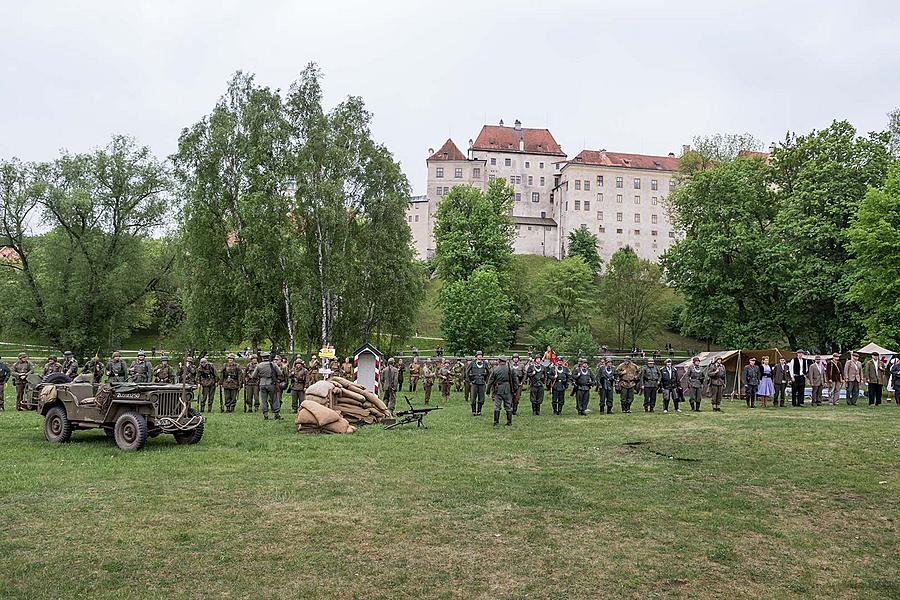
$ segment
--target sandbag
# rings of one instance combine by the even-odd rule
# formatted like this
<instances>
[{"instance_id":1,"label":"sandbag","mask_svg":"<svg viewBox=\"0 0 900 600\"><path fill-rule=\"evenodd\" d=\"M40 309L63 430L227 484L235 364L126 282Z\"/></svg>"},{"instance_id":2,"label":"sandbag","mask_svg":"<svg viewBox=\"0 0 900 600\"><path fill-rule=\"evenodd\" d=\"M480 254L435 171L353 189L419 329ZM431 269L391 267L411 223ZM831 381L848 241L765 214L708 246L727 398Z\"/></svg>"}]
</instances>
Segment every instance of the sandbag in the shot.
<instances>
[{"instance_id":1,"label":"sandbag","mask_svg":"<svg viewBox=\"0 0 900 600\"><path fill-rule=\"evenodd\" d=\"M308 410L304 408L300 408L297 413L295 420L296 425L309 425L318 426L318 423L314 415Z\"/></svg>"},{"instance_id":2,"label":"sandbag","mask_svg":"<svg viewBox=\"0 0 900 600\"><path fill-rule=\"evenodd\" d=\"M366 395L365 398L374 404L383 412L387 412L387 405L379 398L373 394L371 395Z\"/></svg>"},{"instance_id":3,"label":"sandbag","mask_svg":"<svg viewBox=\"0 0 900 600\"><path fill-rule=\"evenodd\" d=\"M305 397L307 400L311 400L319 404L324 405L329 405L331 401L327 398L316 395L309 394L307 393Z\"/></svg>"},{"instance_id":4,"label":"sandbag","mask_svg":"<svg viewBox=\"0 0 900 600\"><path fill-rule=\"evenodd\" d=\"M306 395L312 395L329 398L334 385L332 382L324 380L319 380L306 389Z\"/></svg>"},{"instance_id":5,"label":"sandbag","mask_svg":"<svg viewBox=\"0 0 900 600\"><path fill-rule=\"evenodd\" d=\"M328 431L335 433L347 433L350 426L349 422L346 419L340 418L338 420L330 423L322 427L323 430Z\"/></svg>"},{"instance_id":6,"label":"sandbag","mask_svg":"<svg viewBox=\"0 0 900 600\"><path fill-rule=\"evenodd\" d=\"M301 406L310 412L315 418L317 423L320 427L324 427L341 419L340 415L335 411L314 401L308 400L304 400L301 404Z\"/></svg>"},{"instance_id":7,"label":"sandbag","mask_svg":"<svg viewBox=\"0 0 900 600\"><path fill-rule=\"evenodd\" d=\"M347 385L346 388L361 394L365 392L366 391L368 391L367 388L361 385L355 383L351 383L348 387Z\"/></svg>"},{"instance_id":8,"label":"sandbag","mask_svg":"<svg viewBox=\"0 0 900 600\"><path fill-rule=\"evenodd\" d=\"M354 384L352 382L340 376L332 375L330 381L337 383L343 387L347 387Z\"/></svg>"},{"instance_id":9,"label":"sandbag","mask_svg":"<svg viewBox=\"0 0 900 600\"><path fill-rule=\"evenodd\" d=\"M350 398L355 400L361 403L365 401L365 396L349 389L342 389L341 394L342 398Z\"/></svg>"}]
</instances>

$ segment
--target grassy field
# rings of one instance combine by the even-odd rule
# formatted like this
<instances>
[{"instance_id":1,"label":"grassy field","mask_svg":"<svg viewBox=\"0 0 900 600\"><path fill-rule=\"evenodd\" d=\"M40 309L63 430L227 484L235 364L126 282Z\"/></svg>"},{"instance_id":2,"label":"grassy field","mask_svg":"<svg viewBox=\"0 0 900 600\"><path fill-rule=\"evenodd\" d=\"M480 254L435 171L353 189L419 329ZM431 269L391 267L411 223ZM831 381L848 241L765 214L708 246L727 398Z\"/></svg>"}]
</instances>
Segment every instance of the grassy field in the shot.
<instances>
[{"instance_id":1,"label":"grassy field","mask_svg":"<svg viewBox=\"0 0 900 600\"><path fill-rule=\"evenodd\" d=\"M350 436L315 436L295 434L292 421L263 421L258 414L212 414L201 445L181 448L169 437L156 438L141 453L123 454L99 432L77 432L69 445L52 446L42 439L41 418L33 413L0 412L0 598L602 598L900 598L900 477L900 406L748 410L739 402L725 404L725 413L630 414L576 416L570 399L563 417L519 415L511 428L492 429L488 416L473 419L456 393L447 409L430 415L430 429L386 431L372 427Z\"/></svg>"}]
</instances>

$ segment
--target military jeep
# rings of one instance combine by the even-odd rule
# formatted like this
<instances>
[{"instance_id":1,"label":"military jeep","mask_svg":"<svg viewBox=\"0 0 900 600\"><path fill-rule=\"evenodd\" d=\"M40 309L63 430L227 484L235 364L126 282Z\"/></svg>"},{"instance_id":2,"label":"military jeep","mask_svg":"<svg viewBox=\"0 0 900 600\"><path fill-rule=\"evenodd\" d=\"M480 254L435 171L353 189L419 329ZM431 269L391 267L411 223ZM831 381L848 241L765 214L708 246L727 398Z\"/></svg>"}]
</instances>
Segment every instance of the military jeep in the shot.
<instances>
[{"instance_id":1,"label":"military jeep","mask_svg":"<svg viewBox=\"0 0 900 600\"><path fill-rule=\"evenodd\" d=\"M47 440L54 443L68 443L73 431L101 428L123 451L140 450L145 446L147 439L164 433L173 435L178 444L195 444L200 442L204 431L205 418L191 404L193 397L193 388L169 384L143 383L117 383L97 385L78 376L72 383L41 383L35 386L35 393L41 396L36 410L44 416L44 435Z\"/></svg>"}]
</instances>

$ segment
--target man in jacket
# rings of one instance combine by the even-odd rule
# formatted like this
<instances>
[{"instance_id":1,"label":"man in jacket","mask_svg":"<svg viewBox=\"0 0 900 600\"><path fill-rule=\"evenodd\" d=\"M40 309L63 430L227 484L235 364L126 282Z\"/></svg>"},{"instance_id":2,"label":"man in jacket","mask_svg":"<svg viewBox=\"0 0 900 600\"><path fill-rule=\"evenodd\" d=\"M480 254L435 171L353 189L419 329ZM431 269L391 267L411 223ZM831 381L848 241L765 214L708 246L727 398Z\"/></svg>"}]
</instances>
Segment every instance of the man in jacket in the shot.
<instances>
[{"instance_id":1,"label":"man in jacket","mask_svg":"<svg viewBox=\"0 0 900 600\"><path fill-rule=\"evenodd\" d=\"M503 355L498 358L498 365L493 369L489 375L486 386L491 390L494 403L494 417L493 424L495 427L499 425L499 418L501 406L504 408L506 415L506 426L512 425L512 406L513 398L519 386L518 379Z\"/></svg>"},{"instance_id":2,"label":"man in jacket","mask_svg":"<svg viewBox=\"0 0 900 600\"><path fill-rule=\"evenodd\" d=\"M14 377L14 382L16 390L16 410L26 410L25 389L27 381L27 376L34 373L35 367L28 359L28 355L24 352L18 353L18 359L11 369Z\"/></svg>"},{"instance_id":3,"label":"man in jacket","mask_svg":"<svg viewBox=\"0 0 900 600\"><path fill-rule=\"evenodd\" d=\"M221 371L220 378L224 396L225 411L230 412L234 412L236 405L238 391L243 383L241 367L236 362L236 358L234 354L228 354L226 362Z\"/></svg>"},{"instance_id":4,"label":"man in jacket","mask_svg":"<svg viewBox=\"0 0 900 600\"><path fill-rule=\"evenodd\" d=\"M772 372L774 392L773 401L773 407L779 406L784 407L785 398L787 385L792 381L789 368L783 355L774 367Z\"/></svg>"},{"instance_id":5,"label":"man in jacket","mask_svg":"<svg viewBox=\"0 0 900 600\"><path fill-rule=\"evenodd\" d=\"M125 363L121 358L120 352L114 351L111 358L107 363L106 370L107 382L111 383L122 382L126 382L128 378L128 369Z\"/></svg>"},{"instance_id":6,"label":"man in jacket","mask_svg":"<svg viewBox=\"0 0 900 600\"><path fill-rule=\"evenodd\" d=\"M217 380L215 369L206 357L201 357L198 372L198 377L201 390L201 396L199 406L199 411L204 413L204 405L208 412L212 412Z\"/></svg>"},{"instance_id":7,"label":"man in jacket","mask_svg":"<svg viewBox=\"0 0 900 600\"><path fill-rule=\"evenodd\" d=\"M679 386L678 372L674 366L671 359L666 359L660 374L660 386L662 390L664 408L663 412L668 413L670 402L672 400L675 412L681 412L679 406L679 397L677 393Z\"/></svg>"},{"instance_id":8,"label":"man in jacket","mask_svg":"<svg viewBox=\"0 0 900 600\"><path fill-rule=\"evenodd\" d=\"M414 356L409 367L410 376L409 379L409 392L414 394L417 390L417 386L421 371L421 366L416 356Z\"/></svg>"},{"instance_id":9,"label":"man in jacket","mask_svg":"<svg viewBox=\"0 0 900 600\"><path fill-rule=\"evenodd\" d=\"M153 368L151 362L146 360L146 356L144 351L140 350L135 361L133 361L129 369L133 382L138 383L147 383L152 380Z\"/></svg>"},{"instance_id":10,"label":"man in jacket","mask_svg":"<svg viewBox=\"0 0 900 600\"><path fill-rule=\"evenodd\" d=\"M274 420L281 420L280 411L280 395L275 389L280 385L281 371L278 365L271 361L269 352L262 352L261 355L262 362L256 365L250 377L259 381L259 385L261 396L261 405L263 416L265 420L269 419L268 412L271 410L274 414Z\"/></svg>"},{"instance_id":11,"label":"man in jacket","mask_svg":"<svg viewBox=\"0 0 900 600\"><path fill-rule=\"evenodd\" d=\"M843 372L843 368L840 362L840 354L835 352L827 363L826 370L826 383L829 387L829 401L830 405L834 406L838 404L840 392L844 379Z\"/></svg>"},{"instance_id":12,"label":"man in jacket","mask_svg":"<svg viewBox=\"0 0 900 600\"><path fill-rule=\"evenodd\" d=\"M513 354L512 360L508 363L518 381L515 392L513 396L513 416L517 415L517 411L520 400L522 382L524 381L524 366L521 362L518 354ZM457 380L457 391L459 391L459 383Z\"/></svg>"},{"instance_id":13,"label":"man in jacket","mask_svg":"<svg viewBox=\"0 0 900 600\"><path fill-rule=\"evenodd\" d=\"M430 403L430 399L435 379L435 373L432 367L432 363L429 358L425 363L422 370L424 397L424 402L427 406Z\"/></svg>"},{"instance_id":14,"label":"man in jacket","mask_svg":"<svg viewBox=\"0 0 900 600\"><path fill-rule=\"evenodd\" d=\"M545 380L547 376L547 372L541 363L540 357L536 355L537 360L532 360L527 367L525 373L525 380L528 382L530 391L530 399L532 406L533 415L540 415L540 408L543 401Z\"/></svg>"},{"instance_id":15,"label":"man in jacket","mask_svg":"<svg viewBox=\"0 0 900 600\"><path fill-rule=\"evenodd\" d=\"M826 369L820 358L815 358L808 370L808 378L811 389L811 404L814 406L821 406L821 400L822 392L826 379Z\"/></svg>"},{"instance_id":16,"label":"man in jacket","mask_svg":"<svg viewBox=\"0 0 900 600\"><path fill-rule=\"evenodd\" d=\"M469 364L465 371L465 376L471 385L471 407L473 416L481 416L482 412L482 408L485 401L485 389L490 370L483 358L483 351L477 351L475 360Z\"/></svg>"},{"instance_id":17,"label":"man in jacket","mask_svg":"<svg viewBox=\"0 0 900 600\"><path fill-rule=\"evenodd\" d=\"M879 353L873 352L869 361L867 361L865 368L865 376L867 387L868 402L869 406L879 406L882 401L882 395L883 387L886 381L886 370L881 363Z\"/></svg>"},{"instance_id":18,"label":"man in jacket","mask_svg":"<svg viewBox=\"0 0 900 600\"><path fill-rule=\"evenodd\" d=\"M690 396L689 401L692 411L699 412L702 398L702 388L705 377L705 373L701 365L700 357L695 356L692 360L692 365L687 369L687 374L689 385L689 390Z\"/></svg>"},{"instance_id":19,"label":"man in jacket","mask_svg":"<svg viewBox=\"0 0 900 600\"><path fill-rule=\"evenodd\" d=\"M568 388L571 380L571 374L562 357L557 357L557 363L548 367L548 377L551 394L551 402L554 415L561 415L562 410L565 402L565 392Z\"/></svg>"},{"instance_id":20,"label":"man in jacket","mask_svg":"<svg viewBox=\"0 0 900 600\"><path fill-rule=\"evenodd\" d=\"M597 365L596 380L596 387L599 393L600 414L604 412L605 407L607 414L611 414L613 409L615 385L616 381L616 372L611 359L606 359Z\"/></svg>"},{"instance_id":21,"label":"man in jacket","mask_svg":"<svg viewBox=\"0 0 900 600\"><path fill-rule=\"evenodd\" d=\"M639 385L640 372L637 366L631 360L631 356L626 356L616 369L616 380L620 395L620 405L623 413L631 413L630 408L634 398L634 388Z\"/></svg>"},{"instance_id":22,"label":"man in jacket","mask_svg":"<svg viewBox=\"0 0 900 600\"><path fill-rule=\"evenodd\" d=\"M659 368L655 366L655 362L653 358L649 358L641 369L640 374L640 385L643 391L644 397L644 408L645 412L654 412L657 398L657 391L660 385L661 379L661 372Z\"/></svg>"},{"instance_id":23,"label":"man in jacket","mask_svg":"<svg viewBox=\"0 0 900 600\"><path fill-rule=\"evenodd\" d=\"M589 396L591 387L594 385L594 375L589 368L587 358L579 358L579 365L572 374L573 382L573 389L572 393L576 398L576 410L579 415L584 416L589 404Z\"/></svg>"},{"instance_id":24,"label":"man in jacket","mask_svg":"<svg viewBox=\"0 0 900 600\"><path fill-rule=\"evenodd\" d=\"M244 373L244 413L248 412L252 413L254 409L259 410L260 406L259 381L258 377L254 377L253 374L259 361L255 354L250 357L250 361L245 368Z\"/></svg>"},{"instance_id":25,"label":"man in jacket","mask_svg":"<svg viewBox=\"0 0 900 600\"><path fill-rule=\"evenodd\" d=\"M859 359L858 353L853 352L850 359L845 363L844 370L844 379L846 387L846 395L847 405L856 405L859 394L860 388L864 378L863 367Z\"/></svg>"},{"instance_id":26,"label":"man in jacket","mask_svg":"<svg viewBox=\"0 0 900 600\"><path fill-rule=\"evenodd\" d=\"M802 350L797 350L795 358L790 361L789 366L792 379L792 406L799 407L804 406L805 400L805 393L807 366L807 362L804 358L804 354Z\"/></svg>"},{"instance_id":27,"label":"man in jacket","mask_svg":"<svg viewBox=\"0 0 900 600\"><path fill-rule=\"evenodd\" d=\"M756 361L755 357L750 357L749 364L743 369L743 381L745 388L745 397L747 408L755 408L758 387L760 382L761 373Z\"/></svg>"},{"instance_id":28,"label":"man in jacket","mask_svg":"<svg viewBox=\"0 0 900 600\"><path fill-rule=\"evenodd\" d=\"M307 378L308 374L302 358L298 356L295 360L294 364L289 374L291 386L291 392L292 410L295 414L298 411L300 406L305 399L305 394Z\"/></svg>"},{"instance_id":29,"label":"man in jacket","mask_svg":"<svg viewBox=\"0 0 900 600\"><path fill-rule=\"evenodd\" d=\"M721 407L721 402L724 388L726 384L726 369L723 363L722 357L718 356L713 363L707 369L705 380L709 387L714 412L722 412Z\"/></svg>"},{"instance_id":30,"label":"man in jacket","mask_svg":"<svg viewBox=\"0 0 900 600\"><path fill-rule=\"evenodd\" d=\"M167 384L171 384L174 382L174 378L171 366L169 364L169 360L168 356L164 354L160 360L160 364L154 371L154 382Z\"/></svg>"},{"instance_id":31,"label":"man in jacket","mask_svg":"<svg viewBox=\"0 0 900 600\"><path fill-rule=\"evenodd\" d=\"M388 359L387 364L382 370L379 383L384 402L387 406L389 411L393 414L395 410L396 402L396 394L398 387L399 372L395 364L395 359L392 357Z\"/></svg>"}]
</instances>

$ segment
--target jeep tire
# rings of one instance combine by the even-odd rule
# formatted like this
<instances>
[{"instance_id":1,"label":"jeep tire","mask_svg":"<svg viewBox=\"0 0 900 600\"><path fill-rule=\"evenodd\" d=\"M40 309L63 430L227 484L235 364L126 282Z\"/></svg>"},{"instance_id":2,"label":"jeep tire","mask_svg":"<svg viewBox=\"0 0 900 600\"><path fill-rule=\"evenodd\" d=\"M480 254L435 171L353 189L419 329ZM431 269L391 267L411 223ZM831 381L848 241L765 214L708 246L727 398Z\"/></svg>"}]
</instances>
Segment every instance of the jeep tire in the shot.
<instances>
[{"instance_id":1,"label":"jeep tire","mask_svg":"<svg viewBox=\"0 0 900 600\"><path fill-rule=\"evenodd\" d=\"M202 420L199 425L193 430L176 433L174 435L176 442L183 445L191 445L199 443L201 441L204 431L204 423ZM192 418L201 414L195 409L191 408L188 412L188 416Z\"/></svg>"},{"instance_id":2,"label":"jeep tire","mask_svg":"<svg viewBox=\"0 0 900 600\"><path fill-rule=\"evenodd\" d=\"M114 438L119 448L125 451L129 451L140 450L145 446L148 436L147 424L145 418L141 415L133 411L126 411L119 416L116 421L114 427Z\"/></svg>"},{"instance_id":3,"label":"jeep tire","mask_svg":"<svg viewBox=\"0 0 900 600\"><path fill-rule=\"evenodd\" d=\"M64 407L60 406L55 406L50 408L45 417L44 428L44 434L46 439L52 443L65 443L70 440L72 431L72 425L68 418Z\"/></svg>"}]
</instances>

